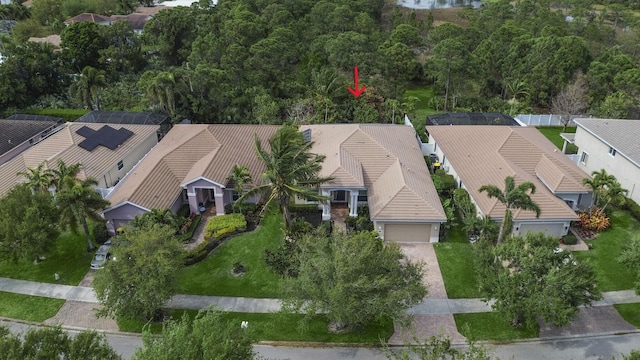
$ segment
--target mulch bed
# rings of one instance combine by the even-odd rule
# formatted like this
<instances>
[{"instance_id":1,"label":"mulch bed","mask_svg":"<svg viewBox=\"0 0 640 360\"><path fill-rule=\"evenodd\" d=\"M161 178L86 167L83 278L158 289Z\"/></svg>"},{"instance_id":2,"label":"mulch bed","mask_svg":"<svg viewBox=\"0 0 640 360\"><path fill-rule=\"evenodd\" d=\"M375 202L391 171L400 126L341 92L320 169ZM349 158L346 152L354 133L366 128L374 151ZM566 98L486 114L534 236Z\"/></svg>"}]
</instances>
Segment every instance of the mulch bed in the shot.
<instances>
[{"instance_id":1,"label":"mulch bed","mask_svg":"<svg viewBox=\"0 0 640 360\"><path fill-rule=\"evenodd\" d=\"M580 239L584 241L585 240L590 240L597 236L597 232L592 230L585 229L580 227L571 227L572 232Z\"/></svg>"}]
</instances>

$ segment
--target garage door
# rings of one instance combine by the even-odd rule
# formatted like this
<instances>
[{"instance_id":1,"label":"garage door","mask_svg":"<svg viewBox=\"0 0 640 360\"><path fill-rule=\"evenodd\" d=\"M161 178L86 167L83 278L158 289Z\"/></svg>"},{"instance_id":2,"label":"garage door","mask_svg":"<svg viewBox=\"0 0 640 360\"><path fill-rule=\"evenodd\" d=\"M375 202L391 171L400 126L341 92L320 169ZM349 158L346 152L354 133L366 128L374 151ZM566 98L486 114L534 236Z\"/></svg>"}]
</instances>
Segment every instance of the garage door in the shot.
<instances>
[{"instance_id":1,"label":"garage door","mask_svg":"<svg viewBox=\"0 0 640 360\"><path fill-rule=\"evenodd\" d=\"M544 223L542 224L522 224L520 227L520 234L525 235L529 232L542 232L546 234L551 236L558 237L562 236L564 228L564 223Z\"/></svg>"},{"instance_id":2,"label":"garage door","mask_svg":"<svg viewBox=\"0 0 640 360\"><path fill-rule=\"evenodd\" d=\"M431 224L425 224L399 223L397 224L386 224L384 228L384 236L385 240L389 240L397 242L429 242L431 229Z\"/></svg>"}]
</instances>

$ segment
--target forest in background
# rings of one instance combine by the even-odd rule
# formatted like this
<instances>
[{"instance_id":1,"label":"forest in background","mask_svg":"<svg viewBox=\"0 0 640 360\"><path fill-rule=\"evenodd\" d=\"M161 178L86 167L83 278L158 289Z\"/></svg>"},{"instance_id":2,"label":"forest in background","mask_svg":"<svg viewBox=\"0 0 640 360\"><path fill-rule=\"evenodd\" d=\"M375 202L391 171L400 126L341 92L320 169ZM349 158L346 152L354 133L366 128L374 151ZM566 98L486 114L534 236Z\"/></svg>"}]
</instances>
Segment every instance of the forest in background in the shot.
<instances>
[{"instance_id":1,"label":"forest in background","mask_svg":"<svg viewBox=\"0 0 640 360\"><path fill-rule=\"evenodd\" d=\"M0 6L1 19L19 21L10 34L0 37L3 61L0 65L0 114L7 115L29 109L75 108L164 112L177 121L187 118L195 122L280 124L287 121L312 123L397 122L423 105L408 89L431 88L435 93L427 105L437 111L495 111L510 114L526 112L591 115L616 118L639 118L640 70L638 59L640 40L640 4L630 0L495 0L480 8L453 9L441 20L442 9L434 12L406 10L384 0L221 0L213 7L205 0L190 7L170 8L159 12L146 24L142 35L136 35L130 25L122 20L107 27L85 21L66 26L61 21L80 12L92 11L105 14L127 14L141 3L131 0L88 1L72 0L34 0L30 9L16 3ZM25 41L31 36L43 36L53 33L61 34L61 52L46 44ZM353 85L353 66L359 66L360 84L368 89L357 99L346 90Z\"/></svg>"}]
</instances>

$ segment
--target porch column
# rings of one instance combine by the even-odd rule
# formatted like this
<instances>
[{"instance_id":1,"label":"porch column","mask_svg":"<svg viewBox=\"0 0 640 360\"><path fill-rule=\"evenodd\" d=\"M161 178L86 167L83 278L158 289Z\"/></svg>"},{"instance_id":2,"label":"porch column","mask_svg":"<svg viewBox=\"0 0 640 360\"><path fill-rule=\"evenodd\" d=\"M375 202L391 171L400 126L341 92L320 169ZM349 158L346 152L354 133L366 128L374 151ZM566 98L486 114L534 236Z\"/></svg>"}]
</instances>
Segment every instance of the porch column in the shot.
<instances>
[{"instance_id":1,"label":"porch column","mask_svg":"<svg viewBox=\"0 0 640 360\"><path fill-rule=\"evenodd\" d=\"M188 199L189 205L190 213L197 214L199 214L198 202L196 194L196 192L191 193L187 192Z\"/></svg>"},{"instance_id":2,"label":"porch column","mask_svg":"<svg viewBox=\"0 0 640 360\"><path fill-rule=\"evenodd\" d=\"M566 150L568 141L566 140L564 140L562 149L562 153L565 154L566 154Z\"/></svg>"},{"instance_id":3,"label":"porch column","mask_svg":"<svg viewBox=\"0 0 640 360\"><path fill-rule=\"evenodd\" d=\"M215 197L216 215L224 215L225 213L223 195L222 191L218 189L216 189L214 196Z\"/></svg>"},{"instance_id":4,"label":"porch column","mask_svg":"<svg viewBox=\"0 0 640 360\"><path fill-rule=\"evenodd\" d=\"M349 216L353 217L357 217L358 216L357 211L357 206L359 191L355 190L350 190L350 196L349 207L350 211Z\"/></svg>"},{"instance_id":5,"label":"porch column","mask_svg":"<svg viewBox=\"0 0 640 360\"><path fill-rule=\"evenodd\" d=\"M331 215L330 210L331 212L330 204L330 200L327 200L322 203L322 219L323 221L327 221L331 219ZM325 197L330 197L331 193L330 191L321 190L321 195Z\"/></svg>"}]
</instances>

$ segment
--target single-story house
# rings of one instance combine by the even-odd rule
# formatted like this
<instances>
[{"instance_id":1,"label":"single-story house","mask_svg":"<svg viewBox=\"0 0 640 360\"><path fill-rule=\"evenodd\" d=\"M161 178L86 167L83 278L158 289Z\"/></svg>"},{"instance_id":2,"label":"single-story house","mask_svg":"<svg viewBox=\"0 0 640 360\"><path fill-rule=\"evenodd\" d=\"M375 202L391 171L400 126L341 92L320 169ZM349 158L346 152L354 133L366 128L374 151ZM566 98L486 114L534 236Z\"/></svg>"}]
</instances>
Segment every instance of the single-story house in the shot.
<instances>
[{"instance_id":1,"label":"single-story house","mask_svg":"<svg viewBox=\"0 0 640 360\"><path fill-rule=\"evenodd\" d=\"M300 127L307 139L315 142L312 152L326 155L321 175L335 177L332 182L321 187L322 193L331 197L333 203L350 203L350 215L356 216L358 203L369 205L371 218L380 234L385 238L400 241L437 241L440 225L446 218L422 155L413 128L407 126L385 125L355 125L313 125ZM198 212L201 204L215 203L215 214L224 214L226 205L233 202L237 195L228 183L234 165L244 165L248 167L255 182L265 168L255 154L254 134L265 144L280 127L268 125L179 124L174 126L160 142L116 188L107 198L112 206L102 211L111 233L137 216L156 208L169 208L175 212L186 203L192 213ZM323 209L323 219L329 220L331 203L317 205Z\"/></svg>"},{"instance_id":2,"label":"single-story house","mask_svg":"<svg viewBox=\"0 0 640 360\"><path fill-rule=\"evenodd\" d=\"M111 25L118 21L127 21L131 26L136 34L141 34L147 21L151 19L152 15L140 13L133 13L126 15L116 15L108 16L91 13L83 13L63 21L66 26L79 22L87 21L96 23L100 25Z\"/></svg>"},{"instance_id":3,"label":"single-story house","mask_svg":"<svg viewBox=\"0 0 640 360\"><path fill-rule=\"evenodd\" d=\"M37 119L20 118L19 115L17 118L7 119L0 119L0 165L5 163L30 147L36 144L53 132L62 124L62 119L44 117Z\"/></svg>"},{"instance_id":4,"label":"single-story house","mask_svg":"<svg viewBox=\"0 0 640 360\"><path fill-rule=\"evenodd\" d=\"M20 172L27 172L29 168L35 168L44 162L46 169L55 169L59 158L67 164L81 163L82 167L79 174L80 178L95 178L98 182L98 188L110 188L122 178L139 162L147 152L157 144L157 134L158 126L152 125L118 125L92 124L75 122L65 124L57 131L35 145L27 149L0 166L0 196L5 194L16 184L27 180L23 177L16 174Z\"/></svg>"},{"instance_id":5,"label":"single-story house","mask_svg":"<svg viewBox=\"0 0 640 360\"><path fill-rule=\"evenodd\" d=\"M429 142L440 159L443 169L454 177L460 187L467 190L472 200L476 205L480 216L486 215L498 222L504 218L505 206L496 199L489 198L486 193L478 191L481 186L491 184L503 189L505 177L512 176L518 184L528 181L536 185L536 192L531 196L541 209L540 217L536 218L534 211L514 210L513 231L514 235L523 235L529 232L543 232L549 235L559 237L567 234L571 221L578 220L576 210L590 205L592 197L591 190L582 184L582 180L588 176L534 127L482 126L428 126Z\"/></svg>"},{"instance_id":6,"label":"single-story house","mask_svg":"<svg viewBox=\"0 0 640 360\"><path fill-rule=\"evenodd\" d=\"M594 171L605 169L609 174L614 175L623 188L629 191L627 196L640 204L640 121L636 120L579 118L574 120L577 126L575 135L567 138L573 141L578 148L578 167L590 174Z\"/></svg>"}]
</instances>

